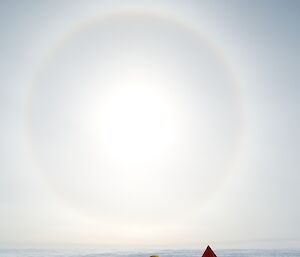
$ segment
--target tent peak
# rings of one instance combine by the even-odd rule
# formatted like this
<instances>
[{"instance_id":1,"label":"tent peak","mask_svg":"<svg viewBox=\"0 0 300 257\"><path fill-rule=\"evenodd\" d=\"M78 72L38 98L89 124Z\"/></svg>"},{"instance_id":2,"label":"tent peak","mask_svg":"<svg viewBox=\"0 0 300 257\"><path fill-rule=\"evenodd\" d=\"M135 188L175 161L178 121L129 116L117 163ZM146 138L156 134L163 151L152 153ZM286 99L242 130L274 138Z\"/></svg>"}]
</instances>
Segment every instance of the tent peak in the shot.
<instances>
[{"instance_id":1,"label":"tent peak","mask_svg":"<svg viewBox=\"0 0 300 257\"><path fill-rule=\"evenodd\" d=\"M202 256L203 257L217 257L215 253L213 251L209 245L208 245Z\"/></svg>"}]
</instances>

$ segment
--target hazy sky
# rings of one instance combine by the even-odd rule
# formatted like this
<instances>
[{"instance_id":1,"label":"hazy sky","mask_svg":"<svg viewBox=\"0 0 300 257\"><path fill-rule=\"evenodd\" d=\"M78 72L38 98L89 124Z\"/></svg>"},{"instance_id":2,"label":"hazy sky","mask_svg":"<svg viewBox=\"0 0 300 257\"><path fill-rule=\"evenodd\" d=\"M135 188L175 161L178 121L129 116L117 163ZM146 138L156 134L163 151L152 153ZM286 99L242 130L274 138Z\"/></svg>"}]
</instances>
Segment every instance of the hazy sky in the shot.
<instances>
[{"instance_id":1,"label":"hazy sky","mask_svg":"<svg viewBox=\"0 0 300 257\"><path fill-rule=\"evenodd\" d=\"M239 247L296 247L300 245L300 190L299 139L300 1L0 1L0 66L0 247L72 247L76 246L122 248L131 247L204 247L207 243L216 248Z\"/></svg>"}]
</instances>

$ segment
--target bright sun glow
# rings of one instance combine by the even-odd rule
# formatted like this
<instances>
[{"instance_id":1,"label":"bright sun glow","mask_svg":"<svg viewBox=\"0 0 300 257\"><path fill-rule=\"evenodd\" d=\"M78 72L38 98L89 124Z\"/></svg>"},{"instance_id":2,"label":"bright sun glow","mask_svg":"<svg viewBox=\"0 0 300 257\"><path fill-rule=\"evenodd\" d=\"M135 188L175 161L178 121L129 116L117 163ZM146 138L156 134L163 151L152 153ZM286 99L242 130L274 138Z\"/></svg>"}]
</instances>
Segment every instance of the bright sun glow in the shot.
<instances>
[{"instance_id":1,"label":"bright sun glow","mask_svg":"<svg viewBox=\"0 0 300 257\"><path fill-rule=\"evenodd\" d=\"M168 97L159 90L154 90L149 85L149 79L145 78L139 79L136 78L132 81L123 82L121 87L111 93L103 105L99 122L101 140L111 157L114 161L129 162L137 162L135 161L144 162L158 158L172 146L176 137L176 129L175 112L174 107Z\"/></svg>"}]
</instances>

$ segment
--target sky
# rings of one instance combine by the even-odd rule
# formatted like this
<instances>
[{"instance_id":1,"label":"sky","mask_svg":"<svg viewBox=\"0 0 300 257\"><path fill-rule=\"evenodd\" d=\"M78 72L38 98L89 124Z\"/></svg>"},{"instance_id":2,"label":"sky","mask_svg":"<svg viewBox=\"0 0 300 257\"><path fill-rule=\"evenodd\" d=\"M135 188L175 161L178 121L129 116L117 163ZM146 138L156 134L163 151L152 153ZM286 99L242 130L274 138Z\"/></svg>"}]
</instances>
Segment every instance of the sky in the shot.
<instances>
[{"instance_id":1,"label":"sky","mask_svg":"<svg viewBox=\"0 0 300 257\"><path fill-rule=\"evenodd\" d=\"M105 248L204 248L208 243L215 248L275 248L300 247L299 131L300 3L295 1L92 1L0 1L0 67L0 248L94 247Z\"/></svg>"}]
</instances>

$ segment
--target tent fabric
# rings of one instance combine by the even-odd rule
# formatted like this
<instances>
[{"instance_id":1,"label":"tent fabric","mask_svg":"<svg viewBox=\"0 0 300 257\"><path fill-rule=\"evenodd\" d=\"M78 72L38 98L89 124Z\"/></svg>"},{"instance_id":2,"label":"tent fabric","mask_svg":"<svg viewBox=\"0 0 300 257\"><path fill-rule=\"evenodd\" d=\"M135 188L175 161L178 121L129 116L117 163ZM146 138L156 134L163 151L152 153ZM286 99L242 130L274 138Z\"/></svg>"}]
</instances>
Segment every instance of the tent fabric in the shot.
<instances>
[{"instance_id":1,"label":"tent fabric","mask_svg":"<svg viewBox=\"0 0 300 257\"><path fill-rule=\"evenodd\" d=\"M203 257L218 257L216 255L210 247L211 246L207 246L207 247L202 256Z\"/></svg>"}]
</instances>

